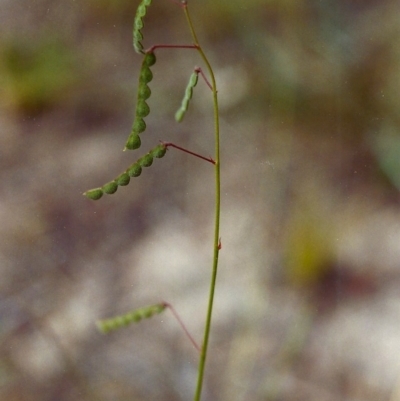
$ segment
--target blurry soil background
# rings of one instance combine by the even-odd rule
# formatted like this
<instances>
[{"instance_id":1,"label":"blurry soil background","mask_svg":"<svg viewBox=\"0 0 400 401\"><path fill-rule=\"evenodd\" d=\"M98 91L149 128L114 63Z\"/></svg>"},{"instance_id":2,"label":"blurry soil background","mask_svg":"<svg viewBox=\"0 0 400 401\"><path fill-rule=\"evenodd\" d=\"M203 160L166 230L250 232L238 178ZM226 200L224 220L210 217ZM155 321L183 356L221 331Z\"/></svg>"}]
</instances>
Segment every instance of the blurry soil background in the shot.
<instances>
[{"instance_id":1,"label":"blurry soil background","mask_svg":"<svg viewBox=\"0 0 400 401\"><path fill-rule=\"evenodd\" d=\"M279 401L400 400L400 3L396 0L311 1L295 0L189 0L191 12L201 42L215 69L221 108L222 154L222 244L215 310L203 401ZM185 121L178 125L173 119L194 66L203 64L194 50L157 50L149 118L140 151L122 152L132 124L141 58L132 49L132 24L138 0L1 0L0 9L0 399L10 401L170 401L191 400L195 385L198 356L170 312L105 336L97 331L95 321L165 300L174 306L199 344L202 338L212 256L214 187L212 166L173 149L118 192L93 203L82 196L83 191L109 182L160 140L173 142L203 154L213 155L212 101L209 90L200 79ZM158 0L149 8L144 31L145 48L157 43L192 43L183 13L171 2Z\"/></svg>"}]
</instances>

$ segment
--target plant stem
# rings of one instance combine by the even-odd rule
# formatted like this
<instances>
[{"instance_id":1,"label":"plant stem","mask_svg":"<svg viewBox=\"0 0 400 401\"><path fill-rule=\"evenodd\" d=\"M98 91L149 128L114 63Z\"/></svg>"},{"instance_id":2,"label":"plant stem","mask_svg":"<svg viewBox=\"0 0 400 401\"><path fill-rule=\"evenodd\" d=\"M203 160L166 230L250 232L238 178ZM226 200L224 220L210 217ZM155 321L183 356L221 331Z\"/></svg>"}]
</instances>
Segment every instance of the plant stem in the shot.
<instances>
[{"instance_id":1,"label":"plant stem","mask_svg":"<svg viewBox=\"0 0 400 401\"><path fill-rule=\"evenodd\" d=\"M198 374L197 385L194 397L194 401L200 401L202 389L210 332L214 297L216 282L220 244L219 232L220 228L220 204L221 200L220 181L220 145L219 122L219 117L217 91L216 82L212 68L198 41L189 13L186 2L184 2L183 7L185 14L191 33L194 43L204 62L210 75L213 95L214 122L215 142L215 217L214 240L214 245L212 271L209 297L203 341L198 368Z\"/></svg>"}]
</instances>

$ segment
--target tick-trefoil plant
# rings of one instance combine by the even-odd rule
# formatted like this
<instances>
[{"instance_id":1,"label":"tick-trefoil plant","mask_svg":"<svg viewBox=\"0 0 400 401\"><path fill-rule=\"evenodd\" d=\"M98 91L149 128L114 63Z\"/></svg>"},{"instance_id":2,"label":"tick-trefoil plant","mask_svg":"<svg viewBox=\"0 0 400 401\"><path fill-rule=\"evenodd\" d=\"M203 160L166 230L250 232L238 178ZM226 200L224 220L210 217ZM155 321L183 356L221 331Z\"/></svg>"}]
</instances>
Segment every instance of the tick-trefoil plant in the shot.
<instances>
[{"instance_id":1,"label":"tick-trefoil plant","mask_svg":"<svg viewBox=\"0 0 400 401\"><path fill-rule=\"evenodd\" d=\"M183 10L192 38L192 43L186 45L164 44L157 44L145 50L142 43L143 39L144 18L147 12L147 8L151 5L151 0L142 0L138 7L134 21L133 38L133 46L136 52L143 57L139 77L135 115L132 130L126 142L124 150L138 150L141 145L140 135L146 130L145 118L150 114L150 107L146 102L152 94L149 85L153 77L151 68L156 62L155 52L164 49L185 49L197 51L205 65L205 73L200 67L195 67L190 77L181 105L175 115L176 122L181 122L187 112L194 89L201 77L212 93L214 116L214 130L215 152L214 158L207 157L170 142L161 142L149 151L140 157L123 172L114 179L101 187L89 190L84 193L87 198L98 201L104 194L114 194L120 186L125 186L129 184L131 179L141 175L143 168L150 167L153 163L154 158L163 158L169 148L174 148L213 164L215 179L215 217L212 266L209 296L202 346L198 346L172 306L165 302L140 308L126 314L99 321L98 326L100 330L106 333L153 316L169 308L199 353L198 376L194 394L194 401L199 401L201 397L210 333L219 254L221 243L219 234L220 228L220 140L218 102L216 82L213 70L198 40L189 12L187 1L169 0Z\"/></svg>"}]
</instances>

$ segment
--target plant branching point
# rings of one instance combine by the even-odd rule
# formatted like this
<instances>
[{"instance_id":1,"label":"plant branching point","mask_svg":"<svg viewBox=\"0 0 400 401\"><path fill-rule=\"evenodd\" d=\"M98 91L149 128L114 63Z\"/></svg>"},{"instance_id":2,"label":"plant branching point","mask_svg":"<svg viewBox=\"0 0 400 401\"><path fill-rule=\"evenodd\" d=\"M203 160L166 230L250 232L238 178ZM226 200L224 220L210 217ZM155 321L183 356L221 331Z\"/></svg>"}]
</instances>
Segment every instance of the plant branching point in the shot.
<instances>
[{"instance_id":1,"label":"plant branching point","mask_svg":"<svg viewBox=\"0 0 400 401\"><path fill-rule=\"evenodd\" d=\"M175 115L176 122L182 122L188 110L189 104L200 75L212 92L214 116L214 132L215 154L214 158L207 157L170 142L162 142L140 157L123 172L114 179L100 187L88 190L84 194L88 199L99 200L105 194L115 194L119 186L127 186L132 178L140 176L143 169L152 166L154 159L159 159L164 157L167 151L171 147L213 164L215 173L215 215L212 271L202 346L198 346L195 340L189 333L176 311L171 305L165 302L137 309L126 314L99 321L98 328L105 333L121 328L163 312L168 307L194 346L200 352L197 383L193 399L197 401L201 399L211 325L213 305L218 265L219 252L222 247L220 235L220 188L221 184L220 171L220 143L218 103L216 82L213 70L199 42L189 13L187 1L169 0L182 8L193 40L192 44L155 44L145 51L142 42L144 38L143 31L146 14L152 0L142 0L138 6L134 20L133 33L133 46L135 51L143 57L139 77L135 114L131 132L126 142L124 150L138 150L141 145L140 135L144 133L146 129L145 118L149 116L151 111L147 102L152 93L149 84L153 78L151 68L157 61L155 51L173 49L185 49L197 51L205 65L208 77L200 67L195 67L190 77L180 106Z\"/></svg>"}]
</instances>

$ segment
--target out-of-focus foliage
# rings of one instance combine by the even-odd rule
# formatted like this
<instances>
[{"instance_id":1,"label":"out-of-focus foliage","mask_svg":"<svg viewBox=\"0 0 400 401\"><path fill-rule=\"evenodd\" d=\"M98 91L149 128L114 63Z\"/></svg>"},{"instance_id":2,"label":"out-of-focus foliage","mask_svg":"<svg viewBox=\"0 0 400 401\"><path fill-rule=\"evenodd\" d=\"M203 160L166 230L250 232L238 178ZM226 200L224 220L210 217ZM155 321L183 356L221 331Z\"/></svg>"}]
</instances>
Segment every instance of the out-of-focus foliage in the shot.
<instances>
[{"instance_id":1,"label":"out-of-focus foliage","mask_svg":"<svg viewBox=\"0 0 400 401\"><path fill-rule=\"evenodd\" d=\"M77 68L73 51L65 46L61 40L52 37L36 41L30 41L25 38L14 38L8 42L0 42L0 101L2 106L11 110L15 109L28 114L35 114L51 107L55 107L64 101L72 87L77 84Z\"/></svg>"}]
</instances>

